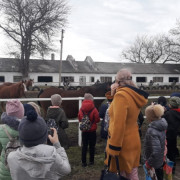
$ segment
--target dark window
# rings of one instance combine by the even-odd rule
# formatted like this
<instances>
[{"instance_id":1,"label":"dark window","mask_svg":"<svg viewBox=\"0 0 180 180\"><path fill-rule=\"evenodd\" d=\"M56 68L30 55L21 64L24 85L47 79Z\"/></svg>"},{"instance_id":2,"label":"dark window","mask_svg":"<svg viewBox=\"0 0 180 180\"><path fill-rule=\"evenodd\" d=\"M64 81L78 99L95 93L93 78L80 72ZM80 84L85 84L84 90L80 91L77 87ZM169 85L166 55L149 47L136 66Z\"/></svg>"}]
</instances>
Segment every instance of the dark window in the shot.
<instances>
[{"instance_id":1,"label":"dark window","mask_svg":"<svg viewBox=\"0 0 180 180\"><path fill-rule=\"evenodd\" d=\"M147 78L145 77L136 77L136 82L147 82Z\"/></svg>"},{"instance_id":2,"label":"dark window","mask_svg":"<svg viewBox=\"0 0 180 180\"><path fill-rule=\"evenodd\" d=\"M153 77L153 82L163 82L163 77Z\"/></svg>"},{"instance_id":3,"label":"dark window","mask_svg":"<svg viewBox=\"0 0 180 180\"><path fill-rule=\"evenodd\" d=\"M4 82L5 80L4 76L0 76L0 82Z\"/></svg>"},{"instance_id":4,"label":"dark window","mask_svg":"<svg viewBox=\"0 0 180 180\"><path fill-rule=\"evenodd\" d=\"M18 82L22 80L22 76L13 76L13 82Z\"/></svg>"},{"instance_id":5,"label":"dark window","mask_svg":"<svg viewBox=\"0 0 180 180\"><path fill-rule=\"evenodd\" d=\"M74 82L74 77L72 76L66 76L68 77L64 76L62 78L61 76L61 81L64 82Z\"/></svg>"},{"instance_id":6,"label":"dark window","mask_svg":"<svg viewBox=\"0 0 180 180\"><path fill-rule=\"evenodd\" d=\"M177 77L169 77L169 82L179 82L179 78Z\"/></svg>"},{"instance_id":7,"label":"dark window","mask_svg":"<svg viewBox=\"0 0 180 180\"><path fill-rule=\"evenodd\" d=\"M90 77L90 82L94 82L95 80L95 78L94 77Z\"/></svg>"},{"instance_id":8,"label":"dark window","mask_svg":"<svg viewBox=\"0 0 180 180\"><path fill-rule=\"evenodd\" d=\"M108 82L112 82L112 77L100 77L100 81L101 83Z\"/></svg>"},{"instance_id":9,"label":"dark window","mask_svg":"<svg viewBox=\"0 0 180 180\"><path fill-rule=\"evenodd\" d=\"M38 82L53 82L53 80L52 76L38 76Z\"/></svg>"}]
</instances>

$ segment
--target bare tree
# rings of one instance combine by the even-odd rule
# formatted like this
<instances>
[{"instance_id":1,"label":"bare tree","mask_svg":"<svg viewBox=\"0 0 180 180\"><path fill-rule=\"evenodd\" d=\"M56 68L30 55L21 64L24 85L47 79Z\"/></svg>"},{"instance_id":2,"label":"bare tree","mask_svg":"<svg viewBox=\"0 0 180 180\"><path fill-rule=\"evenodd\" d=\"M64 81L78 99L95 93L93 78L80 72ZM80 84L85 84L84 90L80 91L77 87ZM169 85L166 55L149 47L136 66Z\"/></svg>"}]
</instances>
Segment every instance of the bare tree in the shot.
<instances>
[{"instance_id":1,"label":"bare tree","mask_svg":"<svg viewBox=\"0 0 180 180\"><path fill-rule=\"evenodd\" d=\"M22 73L24 77L28 77L29 69L29 60L31 55L35 53L39 53L42 55L52 48L50 48L51 43L51 39L56 35L57 31L60 31L64 27L67 22L67 16L69 12L69 7L66 2L66 0L0 0L0 8L1 12L3 12L5 16L5 20L0 24L0 28L2 28L8 37L9 37L18 45L20 52L20 65Z\"/></svg>"},{"instance_id":2,"label":"bare tree","mask_svg":"<svg viewBox=\"0 0 180 180\"><path fill-rule=\"evenodd\" d=\"M152 63L163 62L163 60L166 54L165 48L166 42L166 36L164 35L157 35L155 36L150 36L152 37L145 36L137 37L133 45L132 45L128 48L122 52L122 56L126 59L132 62L141 63Z\"/></svg>"},{"instance_id":3,"label":"bare tree","mask_svg":"<svg viewBox=\"0 0 180 180\"><path fill-rule=\"evenodd\" d=\"M180 62L180 20L177 20L176 25L177 26L173 28L169 31L170 33L170 38L167 39L167 42L168 46L170 52L171 50L171 56L169 60L166 61L169 61Z\"/></svg>"}]
</instances>

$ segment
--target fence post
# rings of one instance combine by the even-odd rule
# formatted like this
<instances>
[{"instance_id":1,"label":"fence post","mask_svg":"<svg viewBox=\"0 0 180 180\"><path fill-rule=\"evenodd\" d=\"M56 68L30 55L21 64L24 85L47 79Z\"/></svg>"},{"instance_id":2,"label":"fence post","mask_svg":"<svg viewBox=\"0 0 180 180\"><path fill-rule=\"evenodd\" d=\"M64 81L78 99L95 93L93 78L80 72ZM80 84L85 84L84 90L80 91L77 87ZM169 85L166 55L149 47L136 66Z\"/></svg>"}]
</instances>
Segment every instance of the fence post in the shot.
<instances>
[{"instance_id":1,"label":"fence post","mask_svg":"<svg viewBox=\"0 0 180 180\"><path fill-rule=\"evenodd\" d=\"M80 125L78 122L78 144L81 148L82 142L82 132L79 127ZM82 100L79 96L79 111L82 105Z\"/></svg>"}]
</instances>

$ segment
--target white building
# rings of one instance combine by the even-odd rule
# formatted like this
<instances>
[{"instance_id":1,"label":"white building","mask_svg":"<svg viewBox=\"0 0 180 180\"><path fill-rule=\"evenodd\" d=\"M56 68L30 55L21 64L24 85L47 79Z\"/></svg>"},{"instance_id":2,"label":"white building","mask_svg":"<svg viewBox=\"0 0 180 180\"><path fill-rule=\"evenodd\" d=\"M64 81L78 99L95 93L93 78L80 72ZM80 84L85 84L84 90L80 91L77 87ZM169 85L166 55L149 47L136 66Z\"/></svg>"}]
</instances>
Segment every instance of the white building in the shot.
<instances>
[{"instance_id":1,"label":"white building","mask_svg":"<svg viewBox=\"0 0 180 180\"><path fill-rule=\"evenodd\" d=\"M151 81L159 85L172 83L175 80L176 84L180 83L180 64L153 64L131 63L104 62L94 62L90 56L87 56L84 61L76 61L73 57L69 55L66 60L62 61L62 68L61 77L62 81L61 85L63 86L63 82L67 81L70 82L70 86L84 86L93 84L99 80L101 82L114 81L116 73L119 69L126 68L132 71L133 76L133 80L139 85L147 85ZM29 66L30 68L29 74L29 78L34 79L35 85L39 86L40 85L50 85L59 86L59 77L60 61L54 60L30 60ZM19 81L23 79L22 75L20 72L19 63L19 59L7 58L0 58L0 82L15 82Z\"/></svg>"}]
</instances>

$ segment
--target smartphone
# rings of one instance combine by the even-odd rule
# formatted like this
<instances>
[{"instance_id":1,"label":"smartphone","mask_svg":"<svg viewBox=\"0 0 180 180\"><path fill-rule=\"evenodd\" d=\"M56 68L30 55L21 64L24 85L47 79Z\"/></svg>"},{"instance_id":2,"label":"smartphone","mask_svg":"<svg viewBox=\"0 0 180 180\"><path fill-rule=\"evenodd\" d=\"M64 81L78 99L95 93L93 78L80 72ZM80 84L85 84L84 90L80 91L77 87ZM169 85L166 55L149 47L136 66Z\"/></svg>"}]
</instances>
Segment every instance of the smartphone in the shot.
<instances>
[{"instance_id":1,"label":"smartphone","mask_svg":"<svg viewBox=\"0 0 180 180\"><path fill-rule=\"evenodd\" d=\"M49 135L53 136L54 132L54 130L49 128L48 131L48 135Z\"/></svg>"}]
</instances>

